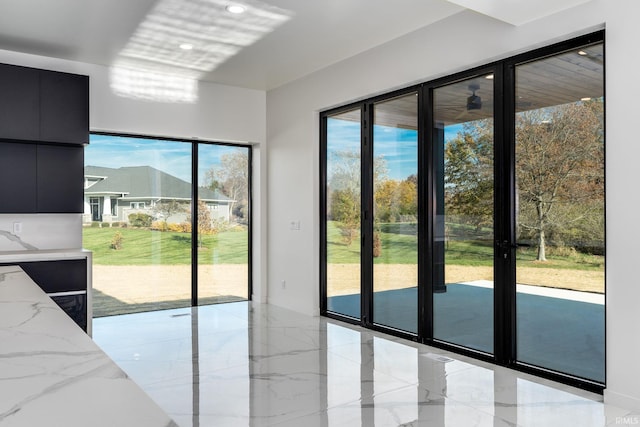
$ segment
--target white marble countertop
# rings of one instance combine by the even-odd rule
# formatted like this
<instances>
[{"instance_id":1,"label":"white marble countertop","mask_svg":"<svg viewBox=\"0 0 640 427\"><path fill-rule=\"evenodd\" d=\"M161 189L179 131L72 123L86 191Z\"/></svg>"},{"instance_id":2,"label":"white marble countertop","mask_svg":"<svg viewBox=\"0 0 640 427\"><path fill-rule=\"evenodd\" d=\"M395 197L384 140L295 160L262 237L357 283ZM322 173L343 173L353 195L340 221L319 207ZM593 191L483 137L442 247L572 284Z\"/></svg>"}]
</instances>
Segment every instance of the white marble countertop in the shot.
<instances>
[{"instance_id":1,"label":"white marble countertop","mask_svg":"<svg viewBox=\"0 0 640 427\"><path fill-rule=\"evenodd\" d=\"M1 266L0 271L0 426L103 427L117 427L178 426L100 349L18 266Z\"/></svg>"},{"instance_id":2,"label":"white marble countertop","mask_svg":"<svg viewBox=\"0 0 640 427\"><path fill-rule=\"evenodd\" d=\"M85 257L90 258L92 255L92 251L80 248L77 249L26 250L0 251L0 263L22 262L35 261L42 261L68 259L76 259Z\"/></svg>"}]
</instances>

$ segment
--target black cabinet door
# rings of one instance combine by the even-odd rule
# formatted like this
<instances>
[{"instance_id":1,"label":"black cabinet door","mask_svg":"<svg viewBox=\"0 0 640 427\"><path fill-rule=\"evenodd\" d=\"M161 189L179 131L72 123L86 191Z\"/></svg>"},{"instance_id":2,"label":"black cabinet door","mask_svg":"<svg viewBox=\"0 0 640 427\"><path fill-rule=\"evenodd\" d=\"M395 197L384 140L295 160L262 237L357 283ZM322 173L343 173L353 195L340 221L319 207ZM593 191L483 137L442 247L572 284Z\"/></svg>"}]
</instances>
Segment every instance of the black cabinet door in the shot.
<instances>
[{"instance_id":1,"label":"black cabinet door","mask_svg":"<svg viewBox=\"0 0 640 427\"><path fill-rule=\"evenodd\" d=\"M38 140L40 135L39 124L39 70L10 65L0 64L0 139Z\"/></svg>"},{"instance_id":2,"label":"black cabinet door","mask_svg":"<svg viewBox=\"0 0 640 427\"><path fill-rule=\"evenodd\" d=\"M0 142L0 213L35 213L37 209L36 198L37 148L36 144L28 144Z\"/></svg>"},{"instance_id":3,"label":"black cabinet door","mask_svg":"<svg viewBox=\"0 0 640 427\"><path fill-rule=\"evenodd\" d=\"M79 259L75 260L62 260L50 261L28 262L19 262L18 264L41 289L47 293L53 293L73 291L85 291L87 288L87 263L85 259Z\"/></svg>"},{"instance_id":4,"label":"black cabinet door","mask_svg":"<svg viewBox=\"0 0 640 427\"><path fill-rule=\"evenodd\" d=\"M41 71L40 78L40 141L57 142L77 144L87 144L89 136L89 78L86 76L49 71Z\"/></svg>"},{"instance_id":5,"label":"black cabinet door","mask_svg":"<svg viewBox=\"0 0 640 427\"><path fill-rule=\"evenodd\" d=\"M37 212L44 213L82 213L84 209L83 198L83 188L84 178L83 174L84 158L83 146L44 145L40 144L36 147L38 151L37 160Z\"/></svg>"}]
</instances>

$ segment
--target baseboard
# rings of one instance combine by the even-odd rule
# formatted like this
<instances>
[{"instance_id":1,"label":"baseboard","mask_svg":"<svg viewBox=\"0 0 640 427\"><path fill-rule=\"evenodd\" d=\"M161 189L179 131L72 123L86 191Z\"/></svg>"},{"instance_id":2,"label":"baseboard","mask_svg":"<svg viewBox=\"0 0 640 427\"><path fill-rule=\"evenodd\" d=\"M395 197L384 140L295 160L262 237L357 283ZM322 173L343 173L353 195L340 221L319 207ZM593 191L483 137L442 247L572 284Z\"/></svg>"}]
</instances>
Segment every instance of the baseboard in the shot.
<instances>
[{"instance_id":1,"label":"baseboard","mask_svg":"<svg viewBox=\"0 0 640 427\"><path fill-rule=\"evenodd\" d=\"M624 409L629 409L635 411L640 411L640 397L635 397L605 389L603 395L605 404L608 404L620 407Z\"/></svg>"}]
</instances>

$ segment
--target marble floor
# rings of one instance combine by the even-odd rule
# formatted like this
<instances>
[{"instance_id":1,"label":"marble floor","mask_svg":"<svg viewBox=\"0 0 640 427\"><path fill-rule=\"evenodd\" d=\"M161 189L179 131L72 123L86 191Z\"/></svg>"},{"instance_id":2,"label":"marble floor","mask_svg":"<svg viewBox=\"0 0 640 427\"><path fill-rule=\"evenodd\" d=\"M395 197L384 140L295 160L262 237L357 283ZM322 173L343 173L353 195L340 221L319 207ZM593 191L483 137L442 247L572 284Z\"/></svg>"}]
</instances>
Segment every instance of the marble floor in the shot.
<instances>
[{"instance_id":1,"label":"marble floor","mask_svg":"<svg viewBox=\"0 0 640 427\"><path fill-rule=\"evenodd\" d=\"M324 426L455 426L503 426L586 427L640 424L640 414L601 403L603 397L465 357L324 318L307 316L273 306L242 302L108 317L94 319L93 336L98 345L182 427L227 426Z\"/></svg>"}]
</instances>

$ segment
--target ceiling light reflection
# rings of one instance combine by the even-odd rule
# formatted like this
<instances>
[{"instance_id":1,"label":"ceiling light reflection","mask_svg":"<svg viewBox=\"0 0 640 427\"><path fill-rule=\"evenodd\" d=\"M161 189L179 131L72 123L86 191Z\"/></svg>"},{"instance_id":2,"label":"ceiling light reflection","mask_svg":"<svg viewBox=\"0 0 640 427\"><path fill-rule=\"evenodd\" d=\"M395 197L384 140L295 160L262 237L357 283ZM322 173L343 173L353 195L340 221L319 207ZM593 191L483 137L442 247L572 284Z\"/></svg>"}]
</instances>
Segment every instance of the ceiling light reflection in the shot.
<instances>
[{"instance_id":1,"label":"ceiling light reflection","mask_svg":"<svg viewBox=\"0 0 640 427\"><path fill-rule=\"evenodd\" d=\"M242 6L240 5L227 5L225 9L229 12L235 14L240 14L244 13L246 9Z\"/></svg>"},{"instance_id":2,"label":"ceiling light reflection","mask_svg":"<svg viewBox=\"0 0 640 427\"><path fill-rule=\"evenodd\" d=\"M190 94L180 97L174 90L197 90L197 79L214 69L244 48L256 42L292 17L292 12L263 3L258 0L249 0L245 2L248 6L242 15L232 15L224 13L229 0L160 0L139 26L119 55L112 67L111 78L113 91L124 97L129 89L131 97L138 98L143 94L143 99L153 99L152 91L157 89L156 101L173 102L194 102L198 95ZM132 86L133 81L144 85L146 80L152 80L146 89L139 90ZM167 89L161 88L165 78ZM150 74L149 79L144 79L145 72ZM187 85L189 79L194 80ZM190 45L191 49L184 47Z\"/></svg>"}]
</instances>

